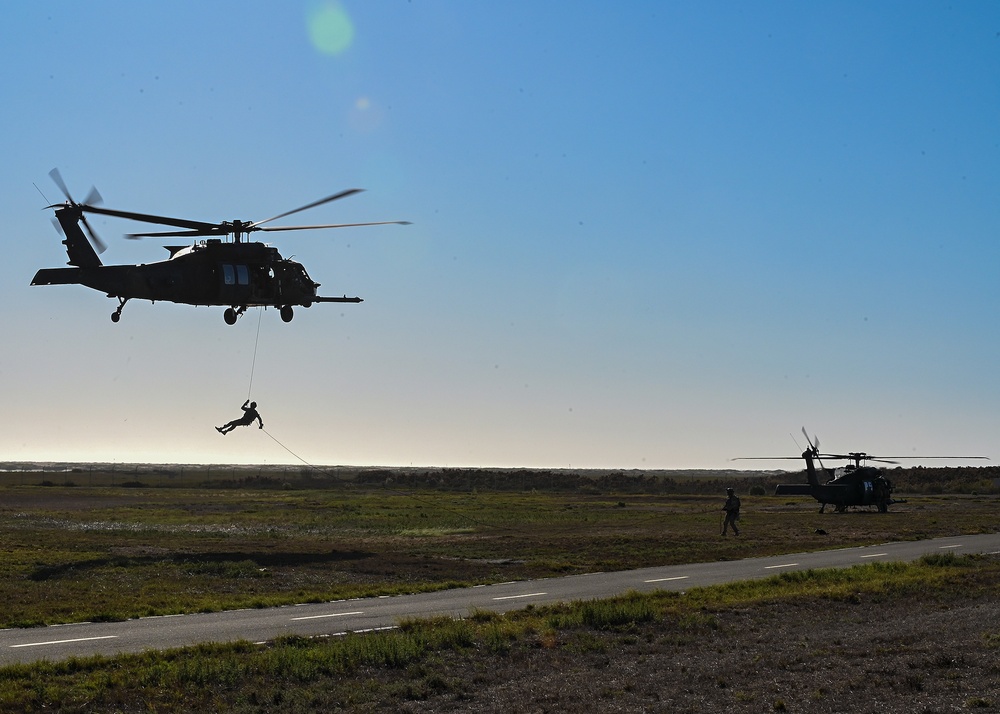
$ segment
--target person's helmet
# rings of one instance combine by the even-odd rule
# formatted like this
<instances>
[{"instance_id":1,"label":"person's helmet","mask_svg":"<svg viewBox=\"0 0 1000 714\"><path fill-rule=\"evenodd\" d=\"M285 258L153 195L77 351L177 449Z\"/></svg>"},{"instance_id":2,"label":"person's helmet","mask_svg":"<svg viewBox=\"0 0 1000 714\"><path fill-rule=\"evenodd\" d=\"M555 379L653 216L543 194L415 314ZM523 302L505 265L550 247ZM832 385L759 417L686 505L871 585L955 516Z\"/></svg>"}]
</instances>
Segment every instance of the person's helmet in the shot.
<instances>
[{"instance_id":1,"label":"person's helmet","mask_svg":"<svg viewBox=\"0 0 1000 714\"><path fill-rule=\"evenodd\" d=\"M257 405L255 401L253 402L251 402L250 405L251 408L256 408Z\"/></svg>"},{"instance_id":2,"label":"person's helmet","mask_svg":"<svg viewBox=\"0 0 1000 714\"><path fill-rule=\"evenodd\" d=\"M732 487L728 487L726 490L727 494L732 494L734 493L734 489Z\"/></svg>"}]
</instances>

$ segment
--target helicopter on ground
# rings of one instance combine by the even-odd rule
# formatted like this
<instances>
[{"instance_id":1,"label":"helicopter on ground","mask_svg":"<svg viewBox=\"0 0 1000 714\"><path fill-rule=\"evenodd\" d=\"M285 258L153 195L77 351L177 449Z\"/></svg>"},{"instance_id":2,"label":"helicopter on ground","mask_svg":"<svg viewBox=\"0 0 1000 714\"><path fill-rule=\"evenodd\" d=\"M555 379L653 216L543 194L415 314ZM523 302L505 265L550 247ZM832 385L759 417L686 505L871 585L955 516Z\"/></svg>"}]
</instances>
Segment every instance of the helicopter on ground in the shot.
<instances>
[{"instance_id":1,"label":"helicopter on ground","mask_svg":"<svg viewBox=\"0 0 1000 714\"><path fill-rule=\"evenodd\" d=\"M256 231L291 231L395 224L408 225L408 221L387 221L364 223L287 226L265 226L272 221L358 193L363 189L349 189L260 221L246 222L239 220L212 223L103 208L101 195L93 188L84 203L77 203L70 194L58 170L54 168L49 174L66 198L65 203L47 206L55 210L55 226L64 235L70 268L38 269L30 285L80 284L118 299L119 305L110 318L118 323L125 304L131 299L157 300L192 305L225 306L224 319L231 326L250 307L276 307L284 323L292 320L294 306L309 307L314 303L335 302L361 303L360 297L324 297L317 295L318 284L311 279L302 264L282 257L276 248L261 242L249 241L249 234ZM86 213L91 213L174 227L182 230L128 234L127 238L156 237L179 237L194 239L191 244L164 247L171 253L167 260L141 265L104 265L98 256L107 248L87 222Z\"/></svg>"},{"instance_id":2,"label":"helicopter on ground","mask_svg":"<svg viewBox=\"0 0 1000 714\"><path fill-rule=\"evenodd\" d=\"M898 464L899 459L984 459L988 457L944 457L940 456L924 457L908 456L876 457L863 452L852 452L845 454L820 454L818 437L811 439L803 427L802 431L809 445L800 457L740 457L744 459L770 460L803 458L805 462L808 484L780 484L776 486L775 495L808 495L816 499L821 505L819 513L823 513L826 505L833 505L836 512L844 512L850 507L875 507L879 512L886 513L890 504L906 502L892 497L894 487L891 481L885 477L883 469L861 464L867 462ZM823 465L822 459L854 462L838 468L828 469ZM826 483L821 483L816 461L827 478Z\"/></svg>"}]
</instances>

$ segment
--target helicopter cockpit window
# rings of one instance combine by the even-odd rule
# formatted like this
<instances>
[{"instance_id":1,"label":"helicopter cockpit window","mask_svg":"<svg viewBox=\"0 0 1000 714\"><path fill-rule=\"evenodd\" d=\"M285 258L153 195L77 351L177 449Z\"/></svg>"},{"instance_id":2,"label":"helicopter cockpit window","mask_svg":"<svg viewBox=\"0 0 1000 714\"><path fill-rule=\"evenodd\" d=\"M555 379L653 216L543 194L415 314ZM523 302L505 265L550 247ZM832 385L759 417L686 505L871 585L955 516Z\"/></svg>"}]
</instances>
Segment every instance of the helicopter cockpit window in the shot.
<instances>
[{"instance_id":1,"label":"helicopter cockpit window","mask_svg":"<svg viewBox=\"0 0 1000 714\"><path fill-rule=\"evenodd\" d=\"M308 285L311 281L305 269L302 265L297 265L297 277L298 281L304 285Z\"/></svg>"},{"instance_id":2,"label":"helicopter cockpit window","mask_svg":"<svg viewBox=\"0 0 1000 714\"><path fill-rule=\"evenodd\" d=\"M226 285L234 285L236 281L235 282L235 277L234 266L230 264L222 264L224 283Z\"/></svg>"}]
</instances>

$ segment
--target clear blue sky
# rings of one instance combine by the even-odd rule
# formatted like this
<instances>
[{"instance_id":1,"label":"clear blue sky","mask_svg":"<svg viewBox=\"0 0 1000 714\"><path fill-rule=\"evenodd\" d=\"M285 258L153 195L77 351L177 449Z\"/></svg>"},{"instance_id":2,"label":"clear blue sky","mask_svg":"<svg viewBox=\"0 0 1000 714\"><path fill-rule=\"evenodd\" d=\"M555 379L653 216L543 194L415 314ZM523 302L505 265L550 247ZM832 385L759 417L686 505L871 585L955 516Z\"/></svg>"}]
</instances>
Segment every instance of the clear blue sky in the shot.
<instances>
[{"instance_id":1,"label":"clear blue sky","mask_svg":"<svg viewBox=\"0 0 1000 714\"><path fill-rule=\"evenodd\" d=\"M656 468L727 468L732 456L798 454L790 437L804 424L827 448L893 455L961 453L997 457L1000 428L1000 5L994 2L505 2L346 0L342 2L56 2L11 4L0 32L3 258L0 459L390 465ZM117 302L82 286L28 287L35 270L67 261L35 183L51 203L62 198L46 174L57 166L79 200L96 184L109 207L210 221L261 219L352 186L367 192L296 216L293 223L410 220L414 225L268 235L282 253L302 261L325 295L361 295L361 305L317 305L285 325L274 310L250 312L233 328L223 324L222 309L132 301L117 326L108 319ZM95 216L108 264L164 260L163 240L124 241L140 224ZM268 432L244 428L222 438L212 427L235 417L249 392L258 401Z\"/></svg>"}]
</instances>

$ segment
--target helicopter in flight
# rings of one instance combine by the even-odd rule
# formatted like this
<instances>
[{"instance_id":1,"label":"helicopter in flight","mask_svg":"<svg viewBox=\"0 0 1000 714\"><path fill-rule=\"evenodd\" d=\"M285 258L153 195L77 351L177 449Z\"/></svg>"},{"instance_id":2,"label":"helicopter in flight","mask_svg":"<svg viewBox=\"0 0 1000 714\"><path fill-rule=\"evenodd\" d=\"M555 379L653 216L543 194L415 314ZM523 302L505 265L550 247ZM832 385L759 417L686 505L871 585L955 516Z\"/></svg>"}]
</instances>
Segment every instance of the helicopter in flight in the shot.
<instances>
[{"instance_id":1,"label":"helicopter in flight","mask_svg":"<svg viewBox=\"0 0 1000 714\"><path fill-rule=\"evenodd\" d=\"M892 497L894 487L891 481L885 477L883 469L862 464L868 462L895 464L902 459L984 459L988 457L948 457L936 456L926 457L908 456L876 457L863 452L852 452L845 454L820 454L819 439L810 437L803 427L802 431L809 445L800 457L741 457L741 459L773 460L803 458L806 464L807 484L780 484L776 486L775 495L810 495L821 504L819 513L823 513L826 505L833 505L836 512L843 512L852 507L873 507L883 514L891 504L906 502ZM822 459L849 461L845 466L833 469L825 468ZM820 470L825 475L827 481L820 483ZM818 461L819 469L815 468Z\"/></svg>"},{"instance_id":2,"label":"helicopter in flight","mask_svg":"<svg viewBox=\"0 0 1000 714\"><path fill-rule=\"evenodd\" d=\"M361 303L360 297L325 297L317 295L319 284L312 280L301 263L282 257L275 247L249 239L249 233L355 227L392 224L409 225L409 221L386 221L363 223L285 226L264 225L278 219L359 193L363 189L349 189L263 220L247 222L236 220L213 223L103 208L101 195L93 188L84 203L77 203L72 197L58 170L54 168L49 174L65 197L66 202L47 206L55 210L55 226L64 236L69 268L46 268L37 271L30 285L54 285L79 284L103 292L120 302L111 316L112 322L119 322L125 304L131 299L172 302L191 305L225 306L224 321L231 326L250 307L276 307L284 323L293 320L293 307L309 307L315 303ZM87 213L110 216L182 229L176 230L127 234L126 238L158 237L192 239L189 244L164 246L170 255L166 260L141 265L104 265L99 256L107 248L86 220Z\"/></svg>"}]
</instances>

